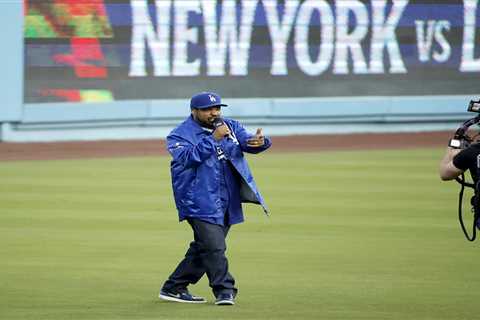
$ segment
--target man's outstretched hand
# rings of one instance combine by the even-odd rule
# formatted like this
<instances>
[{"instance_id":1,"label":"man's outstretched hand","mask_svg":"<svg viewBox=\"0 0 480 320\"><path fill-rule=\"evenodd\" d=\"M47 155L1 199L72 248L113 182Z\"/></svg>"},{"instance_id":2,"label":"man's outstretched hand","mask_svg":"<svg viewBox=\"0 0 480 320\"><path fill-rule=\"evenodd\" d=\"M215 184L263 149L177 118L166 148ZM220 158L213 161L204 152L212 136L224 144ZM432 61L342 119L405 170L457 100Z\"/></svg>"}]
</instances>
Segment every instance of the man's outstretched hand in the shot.
<instances>
[{"instance_id":1,"label":"man's outstretched hand","mask_svg":"<svg viewBox=\"0 0 480 320\"><path fill-rule=\"evenodd\" d=\"M247 140L247 146L252 147L260 147L264 145L265 141L265 140L264 136L262 132L262 128L258 128L255 135L251 138Z\"/></svg>"}]
</instances>

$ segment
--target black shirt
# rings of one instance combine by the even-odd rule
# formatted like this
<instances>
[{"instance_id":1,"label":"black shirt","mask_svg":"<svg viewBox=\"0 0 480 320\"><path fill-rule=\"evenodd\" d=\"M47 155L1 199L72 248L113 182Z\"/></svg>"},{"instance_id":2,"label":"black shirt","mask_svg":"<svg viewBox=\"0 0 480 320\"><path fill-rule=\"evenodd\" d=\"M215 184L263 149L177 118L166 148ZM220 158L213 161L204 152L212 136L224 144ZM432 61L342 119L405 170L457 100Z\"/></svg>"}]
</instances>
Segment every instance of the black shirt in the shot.
<instances>
[{"instance_id":1,"label":"black shirt","mask_svg":"<svg viewBox=\"0 0 480 320\"><path fill-rule=\"evenodd\" d=\"M480 153L480 143L476 143L465 149L459 152L453 159L453 163L456 168L463 170L469 170L473 180L476 182L477 180L477 157Z\"/></svg>"}]
</instances>

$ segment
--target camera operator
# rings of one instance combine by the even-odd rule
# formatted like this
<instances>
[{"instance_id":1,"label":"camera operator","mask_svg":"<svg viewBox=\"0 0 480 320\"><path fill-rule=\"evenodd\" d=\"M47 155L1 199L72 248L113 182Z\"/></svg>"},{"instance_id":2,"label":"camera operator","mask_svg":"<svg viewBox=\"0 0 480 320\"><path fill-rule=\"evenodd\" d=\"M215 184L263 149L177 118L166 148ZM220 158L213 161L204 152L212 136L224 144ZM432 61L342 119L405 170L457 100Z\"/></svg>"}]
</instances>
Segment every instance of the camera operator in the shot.
<instances>
[{"instance_id":1,"label":"camera operator","mask_svg":"<svg viewBox=\"0 0 480 320\"><path fill-rule=\"evenodd\" d=\"M478 180L477 173L477 158L480 153L479 133L477 129L468 128L467 134L473 142L472 144L466 147L460 145L456 148L448 146L445 154L442 160L441 160L439 173L442 180L446 181L455 179L467 170L469 170L475 184Z\"/></svg>"},{"instance_id":2,"label":"camera operator","mask_svg":"<svg viewBox=\"0 0 480 320\"><path fill-rule=\"evenodd\" d=\"M463 122L461 126L456 130L453 139L450 140L445 154L440 163L439 173L442 180L446 181L455 179L461 186L459 194L458 209L458 215L460 224L463 232L468 241L474 241L476 238L476 230L480 228L480 147L479 130L478 126L480 122L480 100L470 100L467 111L476 113L476 116ZM473 216L472 232L469 234L465 226L462 212L464 191L465 187L472 188L474 192L474 196L470 199L471 209ZM464 174L465 170L469 170L473 183L466 182Z\"/></svg>"},{"instance_id":3,"label":"camera operator","mask_svg":"<svg viewBox=\"0 0 480 320\"><path fill-rule=\"evenodd\" d=\"M466 134L466 136L473 142L470 144L462 142L452 147L452 142L447 148L445 155L441 161L439 170L440 178L444 181L453 180L457 178L469 169L473 181L473 185L478 189L477 184L479 180L480 164L480 135L478 127L475 129L469 128ZM476 222L477 229L480 229L480 218ZM477 195L480 190L476 190L475 192ZM478 207L475 211L480 210ZM472 206L474 205L472 200Z\"/></svg>"}]
</instances>

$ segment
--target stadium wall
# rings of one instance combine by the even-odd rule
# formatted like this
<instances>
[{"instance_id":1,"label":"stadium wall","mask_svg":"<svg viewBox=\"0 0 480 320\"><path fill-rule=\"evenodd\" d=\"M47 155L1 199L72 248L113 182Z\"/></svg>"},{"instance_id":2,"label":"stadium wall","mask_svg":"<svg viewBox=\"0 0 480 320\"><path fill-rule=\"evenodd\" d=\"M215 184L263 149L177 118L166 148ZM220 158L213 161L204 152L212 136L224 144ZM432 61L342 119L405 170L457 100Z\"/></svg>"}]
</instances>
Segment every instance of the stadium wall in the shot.
<instances>
[{"instance_id":1,"label":"stadium wall","mask_svg":"<svg viewBox=\"0 0 480 320\"><path fill-rule=\"evenodd\" d=\"M466 107L470 97L460 96L430 96L425 97L363 97L341 98L247 99L225 99L229 106L223 109L224 116L238 118L250 131L262 126L269 135L283 135L368 132L401 132L449 130L455 128L459 122L467 118ZM120 139L141 139L164 138L172 128L189 114L188 99L178 100L127 101L111 103L67 104L63 103L40 105L23 104L20 117L13 120L2 120L2 140L15 142Z\"/></svg>"},{"instance_id":2,"label":"stadium wall","mask_svg":"<svg viewBox=\"0 0 480 320\"><path fill-rule=\"evenodd\" d=\"M181 89L186 98L178 99L178 91L168 99L145 98L135 95L135 90L129 92L130 98L110 101L86 102L55 102L49 101L31 102L41 98L26 93L25 82L24 76L31 66L31 60L38 58L29 55L43 51L44 43L30 43L26 53L24 38L24 18L26 10L18 1L0 2L0 20L6 26L0 31L4 42L0 55L3 73L0 77L0 83L4 89L2 106L0 114L0 140L13 142L116 139L139 139L162 138L189 113L188 98L194 91L187 85ZM224 116L237 118L251 129L260 126L264 128L266 133L273 135L284 135L322 133L380 132L449 130L457 126L458 122L467 118L466 105L476 96L469 94L452 94L453 89L441 91L442 95L435 94L409 95L399 90L400 95L390 94L381 95L381 89L373 96L363 95L357 96L350 93L346 96L284 97L281 93L278 98L264 97L248 98L248 90L243 93L243 98L237 98L233 87L225 87L225 100L230 106L224 109ZM62 82L62 79L50 79L47 75L43 78L38 76L26 84L40 87L44 83ZM412 93L418 92L414 88L431 85L426 92L432 92L436 84L422 83L421 79L415 79L415 73L410 84ZM476 74L469 73L467 77L455 74L459 84L466 83ZM383 78L376 81L366 80L367 88L381 87ZM302 76L299 84L292 80L292 86L299 85L298 90L309 82ZM362 83L362 79L352 75L347 81ZM289 87L279 82L279 94ZM218 80L219 87L229 80L223 78ZM262 80L252 79L256 86L262 85ZM173 80L174 86L181 85L181 80ZM32 73L38 72L39 67L34 65ZM385 81L397 82L386 75ZM158 80L159 88L167 80ZM476 1L466 1L471 5L477 5ZM148 95L155 96L154 87ZM233 77L232 84L239 77ZM42 92L55 92L42 89ZM136 0L131 4L143 2ZM432 74L433 80L438 74Z\"/></svg>"},{"instance_id":3,"label":"stadium wall","mask_svg":"<svg viewBox=\"0 0 480 320\"><path fill-rule=\"evenodd\" d=\"M0 20L2 24L2 28L0 28L0 38L4 42L0 51L0 86L2 89L2 104L0 108L0 122L21 122L22 118L23 104L23 13L21 3L14 1L2 1L0 4Z\"/></svg>"}]
</instances>

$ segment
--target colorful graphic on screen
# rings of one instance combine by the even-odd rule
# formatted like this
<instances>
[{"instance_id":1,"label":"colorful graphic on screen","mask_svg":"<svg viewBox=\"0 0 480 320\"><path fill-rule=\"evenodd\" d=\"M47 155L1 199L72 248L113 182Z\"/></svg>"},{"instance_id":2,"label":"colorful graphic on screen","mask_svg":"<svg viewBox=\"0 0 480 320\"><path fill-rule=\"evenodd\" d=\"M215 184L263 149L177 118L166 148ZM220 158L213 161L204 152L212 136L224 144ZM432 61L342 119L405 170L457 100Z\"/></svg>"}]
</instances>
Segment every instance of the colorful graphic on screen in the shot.
<instances>
[{"instance_id":1,"label":"colorful graphic on screen","mask_svg":"<svg viewBox=\"0 0 480 320\"><path fill-rule=\"evenodd\" d=\"M113 30L108 18L103 0L90 0L86 1L70 0L37 1L31 0L25 2L25 37L27 41L27 79L30 75L29 62L36 59L30 59L30 52L42 52L42 55L47 55L50 64L43 68L58 68L61 73L65 73L66 68L71 70L75 79L105 79L106 86L109 75L107 67L108 63L102 49L101 39L113 39ZM64 84L58 87L48 85L51 79L55 81L62 80L62 75L51 77L48 71L43 76L41 71L39 79L47 85L36 89L35 96L41 101L64 101L77 102L100 101L113 101L113 95L110 89L96 85L91 88L87 85L80 87L76 86L68 87L68 82L73 77L64 75ZM28 50L33 47L37 49Z\"/></svg>"},{"instance_id":2,"label":"colorful graphic on screen","mask_svg":"<svg viewBox=\"0 0 480 320\"><path fill-rule=\"evenodd\" d=\"M479 94L478 83L480 76L480 0L447 1L369 0L330 1L326 0L25 0L25 103L57 102L95 102L124 100L185 98L195 91L214 90L228 97L305 97Z\"/></svg>"}]
</instances>

